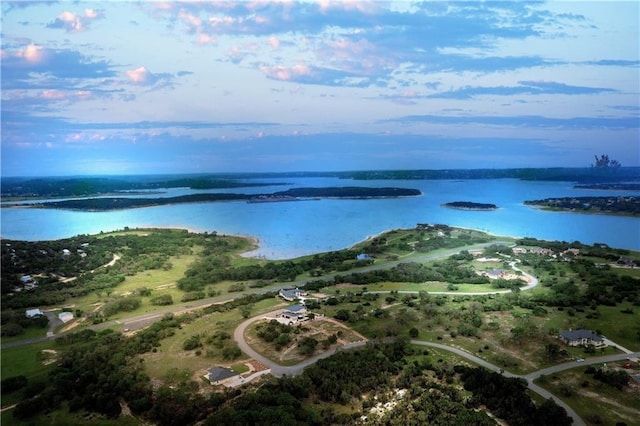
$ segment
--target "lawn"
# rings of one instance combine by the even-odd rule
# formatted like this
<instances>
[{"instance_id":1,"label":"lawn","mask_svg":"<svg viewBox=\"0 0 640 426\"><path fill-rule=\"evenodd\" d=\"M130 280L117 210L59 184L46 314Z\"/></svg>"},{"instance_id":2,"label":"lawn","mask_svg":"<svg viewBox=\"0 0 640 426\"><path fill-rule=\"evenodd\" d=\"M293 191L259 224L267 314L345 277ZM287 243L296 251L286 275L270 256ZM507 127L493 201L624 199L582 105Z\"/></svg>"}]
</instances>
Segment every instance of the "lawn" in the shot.
<instances>
[{"instance_id":1,"label":"lawn","mask_svg":"<svg viewBox=\"0 0 640 426\"><path fill-rule=\"evenodd\" d=\"M53 360L52 356L52 352L47 353L42 351L61 350L53 341L47 341L42 343L11 348L3 349L0 354L1 357L0 374L2 380L11 377L22 375L26 377L29 383L46 383L49 372L53 370L55 364L49 363L46 365L47 360ZM22 399L22 391L18 390L12 393L2 395L2 406L10 405Z\"/></svg>"},{"instance_id":2,"label":"lawn","mask_svg":"<svg viewBox=\"0 0 640 426\"><path fill-rule=\"evenodd\" d=\"M34 327L30 327L23 329L19 335L7 337L7 336L2 337L2 343L9 343L15 341L19 341L27 339L37 338L41 337L45 337L50 327L47 326L43 328Z\"/></svg>"},{"instance_id":3,"label":"lawn","mask_svg":"<svg viewBox=\"0 0 640 426\"><path fill-rule=\"evenodd\" d=\"M545 322L544 327L549 330L553 330L559 332L563 330L585 328L602 334L611 340L633 351L640 351L640 324L638 321L638 314L639 308L627 302L623 302L615 306L598 306L597 311L600 315L599 318L587 318L587 314L595 312L589 308L583 310L584 312L566 309L561 310L549 308L549 313L545 318ZM620 312L626 309L634 309L634 313L630 314ZM572 316L568 312L574 312Z\"/></svg>"}]
</instances>

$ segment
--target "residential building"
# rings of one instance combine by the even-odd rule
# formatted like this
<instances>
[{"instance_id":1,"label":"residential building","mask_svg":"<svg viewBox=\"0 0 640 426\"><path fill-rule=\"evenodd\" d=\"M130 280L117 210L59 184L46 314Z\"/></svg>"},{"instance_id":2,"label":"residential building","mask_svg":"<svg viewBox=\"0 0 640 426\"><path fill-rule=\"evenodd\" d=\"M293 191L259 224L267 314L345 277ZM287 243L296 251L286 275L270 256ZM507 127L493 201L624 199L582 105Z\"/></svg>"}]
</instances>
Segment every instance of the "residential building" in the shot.
<instances>
[{"instance_id":1,"label":"residential building","mask_svg":"<svg viewBox=\"0 0 640 426\"><path fill-rule=\"evenodd\" d=\"M240 374L227 367L214 367L209 370L207 377L212 385L221 385L229 379L239 375Z\"/></svg>"},{"instance_id":2,"label":"residential building","mask_svg":"<svg viewBox=\"0 0 640 426\"><path fill-rule=\"evenodd\" d=\"M38 308L34 308L36 309L32 309L26 310L26 316L27 318L31 318L43 315L45 314Z\"/></svg>"},{"instance_id":3,"label":"residential building","mask_svg":"<svg viewBox=\"0 0 640 426\"><path fill-rule=\"evenodd\" d=\"M560 339L565 343L570 346L584 346L588 345L599 346L604 345L604 341L602 337L588 330L584 329L573 330L569 329L571 330L560 332Z\"/></svg>"},{"instance_id":4,"label":"residential building","mask_svg":"<svg viewBox=\"0 0 640 426\"><path fill-rule=\"evenodd\" d=\"M295 289L280 289L279 294L279 296L283 298L283 299L291 302L294 301L298 300L302 297L306 296L309 294L305 291L297 288Z\"/></svg>"}]
</instances>

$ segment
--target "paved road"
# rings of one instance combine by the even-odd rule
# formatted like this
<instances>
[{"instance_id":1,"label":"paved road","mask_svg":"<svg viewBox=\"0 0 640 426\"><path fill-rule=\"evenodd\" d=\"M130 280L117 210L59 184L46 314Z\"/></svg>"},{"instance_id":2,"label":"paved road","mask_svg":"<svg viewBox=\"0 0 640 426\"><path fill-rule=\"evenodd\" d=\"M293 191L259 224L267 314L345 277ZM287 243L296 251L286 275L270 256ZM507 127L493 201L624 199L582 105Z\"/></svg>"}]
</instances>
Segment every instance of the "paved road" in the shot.
<instances>
[{"instance_id":1,"label":"paved road","mask_svg":"<svg viewBox=\"0 0 640 426\"><path fill-rule=\"evenodd\" d=\"M526 375L516 375L461 349L438 343L415 340L411 340L411 344L436 348L451 352L476 364L510 378L520 378L525 380L529 389L546 399L551 399L558 405L565 409L567 413L573 420L573 424L577 426L585 426L586 424L578 414L566 403L548 391L533 382L542 375L547 375L586 365L598 364L623 360L630 358L640 357L640 352L611 355L590 358L580 363L576 361L560 364L533 372ZM249 356L259 361L271 369L271 373L278 378L287 375L293 376L301 374L306 367L341 350L348 350L366 345L366 341L356 342L339 348L333 349L313 357L293 366L282 366L258 353L249 346L244 337L245 330L251 324L277 312L277 311L268 314L257 316L246 320L237 327L234 332L234 339L242 351Z\"/></svg>"},{"instance_id":2,"label":"paved road","mask_svg":"<svg viewBox=\"0 0 640 426\"><path fill-rule=\"evenodd\" d=\"M463 350L445 345L431 342L412 340L412 344L437 348L454 353L488 369L502 374L506 377L526 379L529 389L546 399L551 398L558 405L564 408L569 416L573 419L573 424L577 426L587 425L578 414L568 405L563 401L548 391L532 382L542 375L547 375L587 365L598 364L623 360L627 359L627 357L639 357L640 353L610 355L606 356L590 358L580 363L576 361L560 364L533 372L526 375L517 375L504 370Z\"/></svg>"},{"instance_id":3,"label":"paved road","mask_svg":"<svg viewBox=\"0 0 640 426\"><path fill-rule=\"evenodd\" d=\"M271 369L271 374L277 377L288 376L293 376L301 374L304 368L315 363L320 359L326 358L341 350L346 350L364 346L366 342L365 340L348 344L341 347L335 348L310 358L298 364L291 366L283 366L263 356L250 347L244 337L245 330L249 325L266 317L271 317L281 310L277 310L272 312L251 318L246 320L237 327L234 331L234 339L243 352L252 358L260 362Z\"/></svg>"}]
</instances>

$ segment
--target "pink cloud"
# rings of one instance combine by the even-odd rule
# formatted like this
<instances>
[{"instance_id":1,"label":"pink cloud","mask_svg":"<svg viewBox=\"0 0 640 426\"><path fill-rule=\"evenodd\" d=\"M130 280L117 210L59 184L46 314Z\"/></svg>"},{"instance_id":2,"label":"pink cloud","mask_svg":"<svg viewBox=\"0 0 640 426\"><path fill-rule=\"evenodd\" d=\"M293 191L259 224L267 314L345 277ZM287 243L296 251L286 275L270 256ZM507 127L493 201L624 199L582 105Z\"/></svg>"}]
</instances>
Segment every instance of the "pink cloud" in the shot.
<instances>
[{"instance_id":1,"label":"pink cloud","mask_svg":"<svg viewBox=\"0 0 640 426\"><path fill-rule=\"evenodd\" d=\"M204 45L209 44L217 44L217 38L213 36L207 35L209 34L200 33L199 35L198 44Z\"/></svg>"},{"instance_id":2,"label":"pink cloud","mask_svg":"<svg viewBox=\"0 0 640 426\"><path fill-rule=\"evenodd\" d=\"M183 10L180 10L179 14L179 18L189 26L191 31L193 31L199 29L202 25L202 19L201 19L195 15L189 13Z\"/></svg>"},{"instance_id":3,"label":"pink cloud","mask_svg":"<svg viewBox=\"0 0 640 426\"><path fill-rule=\"evenodd\" d=\"M93 9L88 8L86 9L85 10L85 17L91 19L95 19L99 17L100 16L99 12Z\"/></svg>"},{"instance_id":4,"label":"pink cloud","mask_svg":"<svg viewBox=\"0 0 640 426\"><path fill-rule=\"evenodd\" d=\"M280 45L280 41L277 37L273 36L268 39L268 43L275 49L278 49Z\"/></svg>"},{"instance_id":5,"label":"pink cloud","mask_svg":"<svg viewBox=\"0 0 640 426\"><path fill-rule=\"evenodd\" d=\"M50 90L45 90L41 93L41 97L48 100L59 100L64 99L66 98L66 94L62 91L54 89L48 89Z\"/></svg>"},{"instance_id":6,"label":"pink cloud","mask_svg":"<svg viewBox=\"0 0 640 426\"><path fill-rule=\"evenodd\" d=\"M2 50L2 59L7 59L12 57L22 59L32 64L36 64L40 63L44 61L46 57L46 49L40 45L30 44L23 49L11 52L6 50Z\"/></svg>"},{"instance_id":7,"label":"pink cloud","mask_svg":"<svg viewBox=\"0 0 640 426\"><path fill-rule=\"evenodd\" d=\"M64 29L68 32L81 32L87 29L92 20L99 19L103 17L101 13L91 8L86 8L83 14L78 14L69 11L65 11L59 14L53 22L47 26L51 28L59 28Z\"/></svg>"},{"instance_id":8,"label":"pink cloud","mask_svg":"<svg viewBox=\"0 0 640 426\"><path fill-rule=\"evenodd\" d=\"M93 95L91 91L82 90L75 92L75 96L79 99L85 100L93 97Z\"/></svg>"},{"instance_id":9,"label":"pink cloud","mask_svg":"<svg viewBox=\"0 0 640 426\"><path fill-rule=\"evenodd\" d=\"M305 65L296 65L289 67L280 66L270 67L264 66L259 69L268 77L279 80L288 81L300 76L306 75L310 75L311 71L309 67Z\"/></svg>"},{"instance_id":10,"label":"pink cloud","mask_svg":"<svg viewBox=\"0 0 640 426\"><path fill-rule=\"evenodd\" d=\"M135 84L143 85L152 82L152 75L146 67L142 66L138 68L133 70L127 70L126 73L130 80Z\"/></svg>"}]
</instances>

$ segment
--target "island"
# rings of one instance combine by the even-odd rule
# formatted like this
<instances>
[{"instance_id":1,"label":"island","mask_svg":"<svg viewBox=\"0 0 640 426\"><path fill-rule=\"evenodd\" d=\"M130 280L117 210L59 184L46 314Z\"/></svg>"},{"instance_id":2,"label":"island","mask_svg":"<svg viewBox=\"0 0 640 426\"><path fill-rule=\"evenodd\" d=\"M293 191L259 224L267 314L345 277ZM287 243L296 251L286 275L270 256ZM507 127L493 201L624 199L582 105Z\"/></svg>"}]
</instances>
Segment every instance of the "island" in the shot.
<instances>
[{"instance_id":1,"label":"island","mask_svg":"<svg viewBox=\"0 0 640 426\"><path fill-rule=\"evenodd\" d=\"M594 213L614 215L640 216L640 197L636 196L610 196L606 197L572 197L550 198L539 200L533 200L525 201L523 204L542 208L547 210L576 212L581 213Z\"/></svg>"},{"instance_id":2,"label":"island","mask_svg":"<svg viewBox=\"0 0 640 426\"><path fill-rule=\"evenodd\" d=\"M27 207L64 209L84 211L107 211L175 204L229 201L244 201L252 203L283 201L299 201L323 198L356 199L391 198L423 195L418 189L386 187L381 188L359 187L335 187L311 188L294 188L269 194L210 193L198 194L192 194L174 197L145 198L125 197L112 197L88 198L45 202L28 205ZM15 206L26 207L24 204Z\"/></svg>"},{"instance_id":3,"label":"island","mask_svg":"<svg viewBox=\"0 0 640 426\"><path fill-rule=\"evenodd\" d=\"M442 204L443 207L464 210L485 211L489 211L499 209L495 204L485 203L480 203L465 201L457 201L455 202L451 202Z\"/></svg>"}]
</instances>

